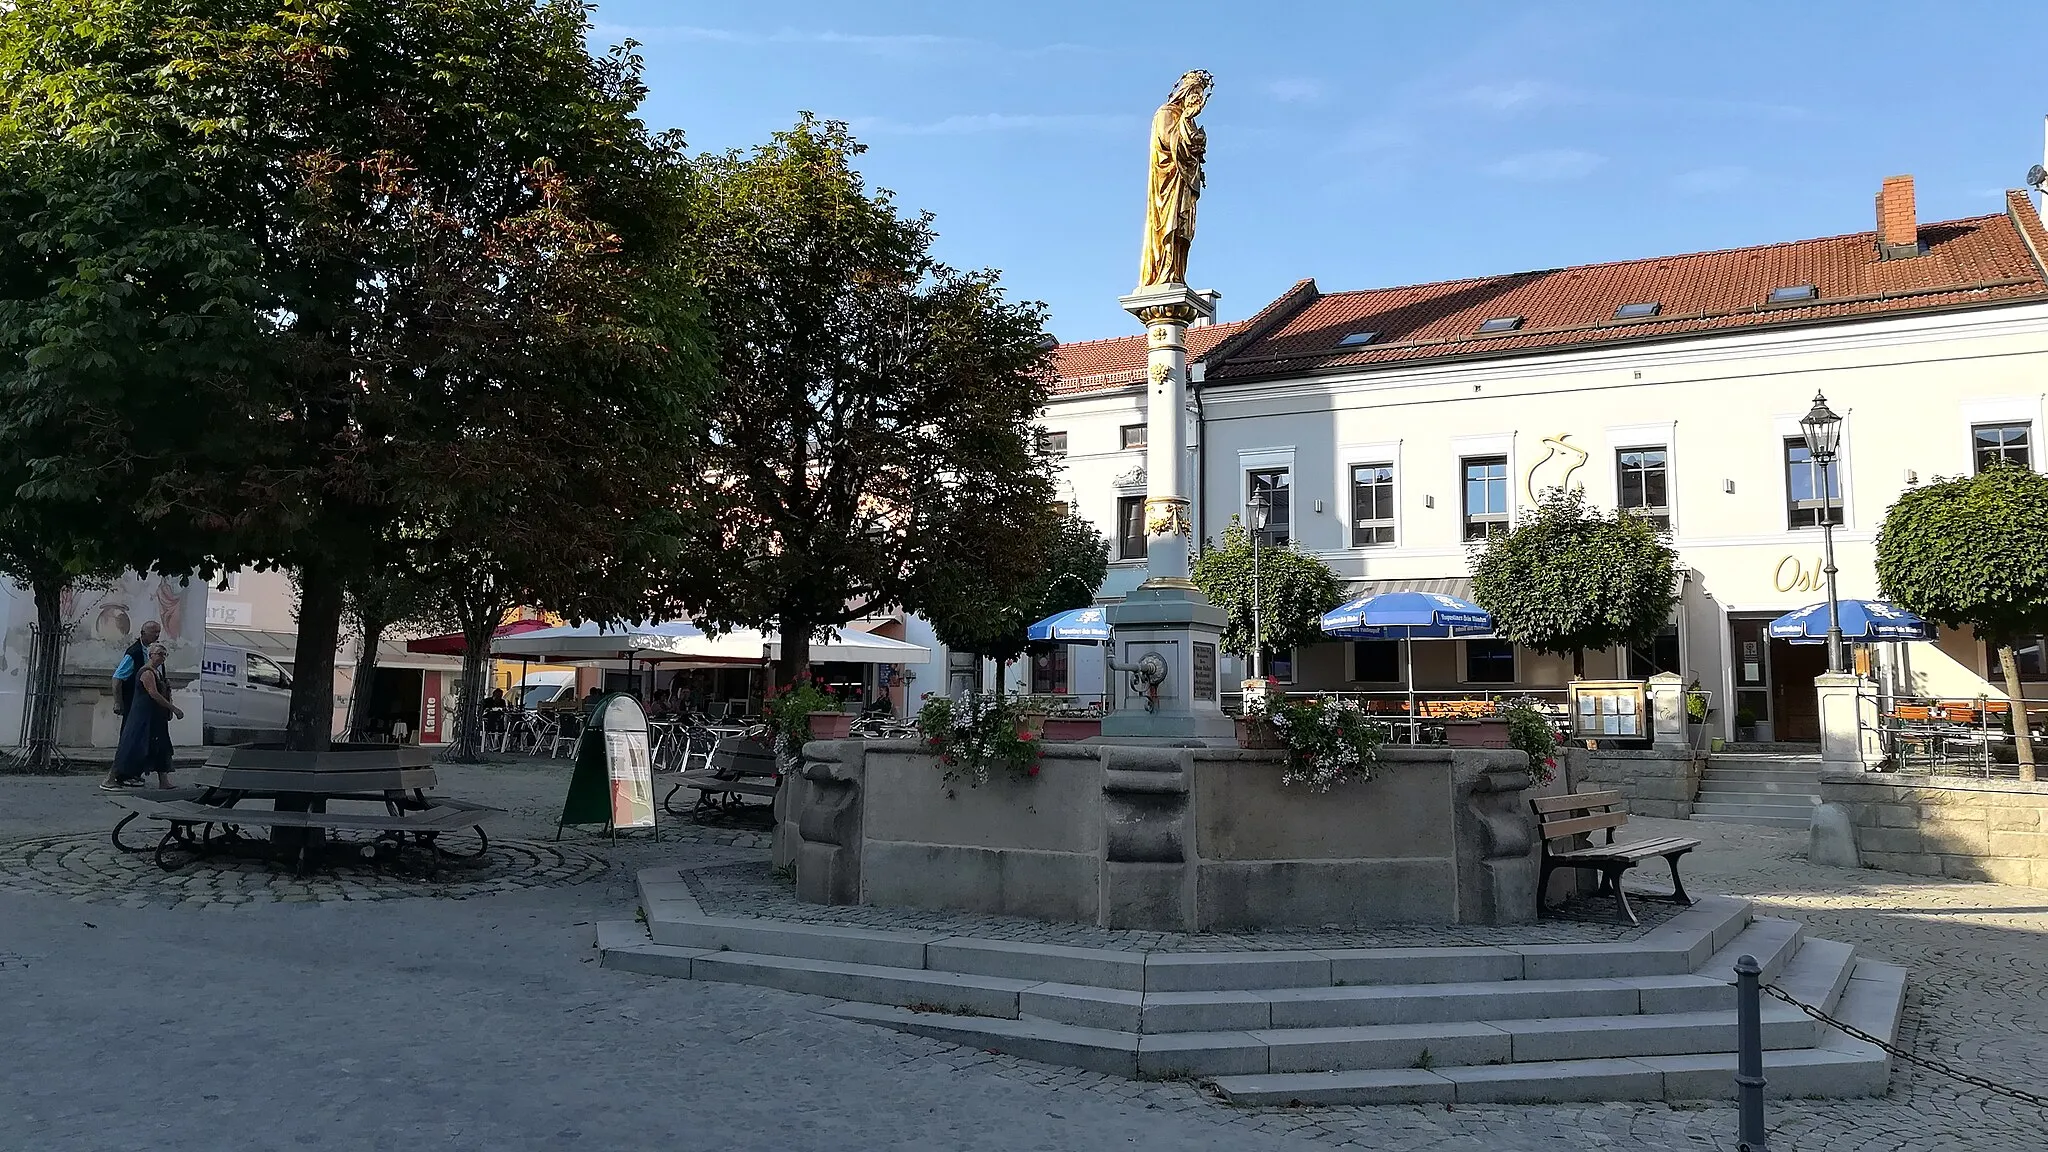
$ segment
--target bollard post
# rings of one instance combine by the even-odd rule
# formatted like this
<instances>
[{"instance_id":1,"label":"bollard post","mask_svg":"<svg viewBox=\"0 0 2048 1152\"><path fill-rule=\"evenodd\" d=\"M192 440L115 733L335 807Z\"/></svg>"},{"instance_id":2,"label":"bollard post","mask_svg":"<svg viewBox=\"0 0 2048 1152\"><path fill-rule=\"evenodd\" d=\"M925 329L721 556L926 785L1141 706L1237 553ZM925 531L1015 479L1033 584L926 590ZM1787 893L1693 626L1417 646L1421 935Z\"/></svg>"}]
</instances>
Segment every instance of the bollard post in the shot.
<instances>
[{"instance_id":1,"label":"bollard post","mask_svg":"<svg viewBox=\"0 0 2048 1152\"><path fill-rule=\"evenodd\" d=\"M1735 1077L1739 1110L1738 1148L1743 1152L1769 1152L1764 1120L1764 1078L1760 1015L1760 965L1752 955L1742 955L1735 963L1738 1028L1737 1070Z\"/></svg>"}]
</instances>

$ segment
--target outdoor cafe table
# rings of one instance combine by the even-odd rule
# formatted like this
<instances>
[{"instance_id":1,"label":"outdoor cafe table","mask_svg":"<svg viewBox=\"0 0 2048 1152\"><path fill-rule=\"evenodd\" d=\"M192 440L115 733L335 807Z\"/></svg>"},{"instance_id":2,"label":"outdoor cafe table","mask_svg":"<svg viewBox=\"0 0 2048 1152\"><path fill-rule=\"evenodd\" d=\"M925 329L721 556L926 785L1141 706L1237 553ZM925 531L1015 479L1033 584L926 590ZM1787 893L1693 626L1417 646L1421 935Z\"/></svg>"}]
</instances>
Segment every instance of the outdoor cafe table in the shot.
<instances>
[{"instance_id":1,"label":"outdoor cafe table","mask_svg":"<svg viewBox=\"0 0 2048 1152\"><path fill-rule=\"evenodd\" d=\"M216 749L205 764L192 772L195 787L116 794L114 803L130 810L113 831L114 843L125 851L143 850L122 842L121 831L138 816L170 822L156 849L156 863L170 871L181 865L180 851L200 856L216 853L259 856L292 862L302 875L324 854L395 861L410 834L416 844L427 849L429 872L439 856L479 857L489 845L481 824L498 811L486 806L426 795L437 781L428 750L401 746L343 746L317 754L247 746ZM479 845L474 853L452 853L438 842L441 834L473 829ZM375 833L374 841L329 843L329 832ZM270 837L256 840L242 833L244 827L267 827ZM329 811L332 802L354 803L355 810Z\"/></svg>"}]
</instances>

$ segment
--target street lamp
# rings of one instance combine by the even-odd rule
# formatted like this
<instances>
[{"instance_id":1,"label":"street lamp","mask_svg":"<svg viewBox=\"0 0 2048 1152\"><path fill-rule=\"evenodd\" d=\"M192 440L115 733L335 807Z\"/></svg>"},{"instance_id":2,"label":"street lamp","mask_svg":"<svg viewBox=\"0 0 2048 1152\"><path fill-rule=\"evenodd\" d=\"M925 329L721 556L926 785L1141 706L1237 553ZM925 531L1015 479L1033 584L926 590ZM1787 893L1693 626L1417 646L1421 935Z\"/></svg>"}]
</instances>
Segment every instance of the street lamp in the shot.
<instances>
[{"instance_id":1,"label":"street lamp","mask_svg":"<svg viewBox=\"0 0 2048 1152\"><path fill-rule=\"evenodd\" d=\"M1836 574L1832 532L1834 520L1831 475L1830 470L1838 459L1841 431L1841 417L1829 409L1823 395L1817 393L1813 407L1800 423L1808 450L1815 483L1820 490L1822 524L1824 536L1824 564L1828 609L1827 652L1829 673L1844 672L1843 651L1843 635L1840 626Z\"/></svg>"},{"instance_id":2,"label":"street lamp","mask_svg":"<svg viewBox=\"0 0 2048 1152\"><path fill-rule=\"evenodd\" d=\"M1260 585L1260 560L1262 537L1268 523L1270 504L1268 496L1262 491L1254 491L1247 502L1247 510L1250 522L1254 549L1253 600L1254 643L1252 657L1252 674L1254 678L1262 677L1262 597Z\"/></svg>"}]
</instances>

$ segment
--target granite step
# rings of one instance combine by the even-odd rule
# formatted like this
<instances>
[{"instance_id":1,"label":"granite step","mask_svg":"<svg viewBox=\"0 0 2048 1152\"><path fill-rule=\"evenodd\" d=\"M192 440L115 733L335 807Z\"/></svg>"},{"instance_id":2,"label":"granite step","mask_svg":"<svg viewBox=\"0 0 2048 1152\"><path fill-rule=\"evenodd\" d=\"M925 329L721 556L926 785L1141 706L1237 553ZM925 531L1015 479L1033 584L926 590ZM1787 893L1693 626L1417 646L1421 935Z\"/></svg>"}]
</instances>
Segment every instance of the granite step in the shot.
<instances>
[{"instance_id":1,"label":"granite step","mask_svg":"<svg viewBox=\"0 0 2048 1152\"><path fill-rule=\"evenodd\" d=\"M1734 1050L1736 1023L1734 1009L1666 1014L1456 1021L1339 1027L1253 1029L1152 1034L1071 1025L1035 1018L987 1018L869 1003L842 1003L825 1009L826 1014L986 1050L1097 1071L1144 1077L1225 1076L1327 1071L1384 1070L1717 1053ZM1770 1049L1812 1048L1818 1043L1818 1024L1794 1008L1773 1003L1763 1008L1763 1042Z\"/></svg>"},{"instance_id":2,"label":"granite step","mask_svg":"<svg viewBox=\"0 0 2048 1152\"><path fill-rule=\"evenodd\" d=\"M1730 778L1716 775L1702 778L1697 798L1745 797L1760 794L1817 797L1818 780L1765 778Z\"/></svg>"},{"instance_id":3,"label":"granite step","mask_svg":"<svg viewBox=\"0 0 2048 1152\"><path fill-rule=\"evenodd\" d=\"M1811 827L1812 805L1740 804L1696 803L1691 818L1697 821L1796 829L1805 829Z\"/></svg>"}]
</instances>

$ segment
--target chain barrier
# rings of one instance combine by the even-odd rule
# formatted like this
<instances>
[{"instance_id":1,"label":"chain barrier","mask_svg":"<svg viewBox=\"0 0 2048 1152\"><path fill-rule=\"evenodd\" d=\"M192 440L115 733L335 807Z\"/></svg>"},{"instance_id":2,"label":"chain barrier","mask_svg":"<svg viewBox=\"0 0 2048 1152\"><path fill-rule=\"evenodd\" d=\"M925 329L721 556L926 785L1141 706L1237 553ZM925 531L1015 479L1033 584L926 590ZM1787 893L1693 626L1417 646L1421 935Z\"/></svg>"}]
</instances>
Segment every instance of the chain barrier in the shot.
<instances>
[{"instance_id":1,"label":"chain barrier","mask_svg":"<svg viewBox=\"0 0 2048 1152\"><path fill-rule=\"evenodd\" d=\"M1894 1057L1980 1089L2048 1110L2048 1095L2006 1086L1956 1068L1940 1061L1914 1054L1867 1033L1791 996L1775 984L1763 984L1761 991L1798 1009L1810 1017L1858 1040L1872 1045Z\"/></svg>"}]
</instances>

